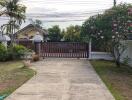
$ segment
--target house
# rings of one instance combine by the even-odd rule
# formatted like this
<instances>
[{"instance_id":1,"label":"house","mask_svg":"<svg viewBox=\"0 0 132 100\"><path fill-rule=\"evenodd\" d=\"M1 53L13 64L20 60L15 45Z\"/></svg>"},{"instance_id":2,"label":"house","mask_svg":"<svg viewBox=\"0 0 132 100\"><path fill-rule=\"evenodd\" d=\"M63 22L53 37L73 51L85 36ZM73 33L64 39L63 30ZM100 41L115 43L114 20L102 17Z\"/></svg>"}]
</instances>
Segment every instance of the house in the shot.
<instances>
[{"instance_id":1,"label":"house","mask_svg":"<svg viewBox=\"0 0 132 100\"><path fill-rule=\"evenodd\" d=\"M31 24L28 25L14 34L16 39L20 39L18 40L23 39L25 39L32 40L33 38L36 34L37 33L39 33L44 39L45 42L46 40L46 38L48 34L48 31L46 30Z\"/></svg>"}]
</instances>

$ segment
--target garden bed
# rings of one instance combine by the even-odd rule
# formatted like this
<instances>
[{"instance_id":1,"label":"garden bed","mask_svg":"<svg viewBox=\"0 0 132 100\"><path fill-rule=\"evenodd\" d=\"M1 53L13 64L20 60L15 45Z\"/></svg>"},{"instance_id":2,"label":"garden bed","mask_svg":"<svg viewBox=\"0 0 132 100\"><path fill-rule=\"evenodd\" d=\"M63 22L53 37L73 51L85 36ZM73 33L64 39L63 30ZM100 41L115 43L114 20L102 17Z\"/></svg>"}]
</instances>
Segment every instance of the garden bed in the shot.
<instances>
[{"instance_id":1,"label":"garden bed","mask_svg":"<svg viewBox=\"0 0 132 100\"><path fill-rule=\"evenodd\" d=\"M94 60L96 61L91 61L91 63L95 69L96 71L104 82L111 92L115 98L117 100L132 100L132 68L128 66L122 65L120 68L116 67L117 66L113 63L115 62L108 61Z\"/></svg>"}]
</instances>

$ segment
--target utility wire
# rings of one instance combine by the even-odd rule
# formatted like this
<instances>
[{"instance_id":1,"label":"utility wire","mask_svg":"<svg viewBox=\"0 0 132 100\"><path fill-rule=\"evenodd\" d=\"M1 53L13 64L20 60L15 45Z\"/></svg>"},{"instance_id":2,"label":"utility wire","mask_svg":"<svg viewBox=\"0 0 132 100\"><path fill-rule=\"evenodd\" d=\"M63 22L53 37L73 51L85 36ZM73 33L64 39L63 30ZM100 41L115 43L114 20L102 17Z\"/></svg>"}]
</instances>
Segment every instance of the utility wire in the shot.
<instances>
[{"instance_id":1,"label":"utility wire","mask_svg":"<svg viewBox=\"0 0 132 100\"><path fill-rule=\"evenodd\" d=\"M117 1L115 0L114 1L114 6L116 6Z\"/></svg>"},{"instance_id":2,"label":"utility wire","mask_svg":"<svg viewBox=\"0 0 132 100\"><path fill-rule=\"evenodd\" d=\"M87 14L97 14L101 13L105 10L107 9L99 9L101 10L97 10L90 12L85 12L79 13L75 12L71 13L59 13L53 14L55 13L51 14L47 14L37 13L32 13L26 14L27 19L32 18L45 18L43 17L52 18L63 18L72 17L76 18L81 17L85 17L89 15ZM40 1L33 0L32 1L33 4L34 3L38 2L40 3L44 3L46 2L42 0ZM98 4L96 2L92 2L82 1L83 3L81 4L91 3L89 4L93 3L91 4ZM69 19L65 20L66 21L83 21L84 19L79 18L79 20L73 19L75 20L67 20ZM0 19L5 20L9 20L8 17L4 16L3 16L1 17L0 18ZM55 21L53 20L48 20L45 22L60 22L58 21L63 22L60 20ZM21 2L27 2L31 1L31 0L28 0L24 1L26 0L21 0ZM82 2L76 2L72 1L73 4L76 3L80 4ZM54 2L57 3L64 3L66 2L62 2L58 1L60 2ZM70 1L69 3L71 3ZM62 21L64 22L64 20ZM52 2L53 4L53 1Z\"/></svg>"},{"instance_id":3,"label":"utility wire","mask_svg":"<svg viewBox=\"0 0 132 100\"><path fill-rule=\"evenodd\" d=\"M69 0L65 1L61 0L55 1L57 0L53 1L55 0L49 1L51 0L47 1L49 0L44 1L46 0L20 0L20 2L31 2L35 3L38 2L51 3L58 3L62 2L65 3L70 2L70 3L83 2L94 3L101 2L99 1L88 1L84 0L78 1L70 1L72 0L67 1ZM109 2L109 3L113 1L106 1L104 1L108 3Z\"/></svg>"},{"instance_id":4,"label":"utility wire","mask_svg":"<svg viewBox=\"0 0 132 100\"><path fill-rule=\"evenodd\" d=\"M90 14L101 13L107 9L102 9L100 10L95 10L91 12L84 12L80 13L76 12L70 13L59 13L53 14L55 13L51 14L47 14L37 13L30 13L26 14L26 17L53 17L57 18L58 16L58 18L65 17L83 17L88 15L86 14ZM5 18L5 19L9 17L5 16L1 16L0 18ZM77 14L74 14L75 13Z\"/></svg>"},{"instance_id":5,"label":"utility wire","mask_svg":"<svg viewBox=\"0 0 132 100\"><path fill-rule=\"evenodd\" d=\"M35 15L37 14L33 15L28 15L26 16L26 20L28 20L32 18L33 19L44 18L42 19L44 22L66 22L77 21L75 22L79 21L83 21L87 19L85 18L89 15L87 14L97 14L98 12L98 14L103 12L104 11L99 11L97 12L98 11L94 12L84 13L84 15L82 16L76 15L75 17L74 15L72 16L73 15L69 16L70 18L67 18L68 16L64 17L66 16L56 17L55 16L53 17L54 16L48 17L47 15L47 17L43 14L42 13L40 17L40 15ZM1 17L0 16L0 20L9 20L9 18L5 16ZM51 20L46 19L48 20L43 20L45 18L59 18L59 20L55 19L49 19ZM82 19L81 17L86 17ZM71 17L75 19L69 19L72 18ZM62 19L60 19L61 17ZM63 19L63 18L64 18L65 19Z\"/></svg>"}]
</instances>

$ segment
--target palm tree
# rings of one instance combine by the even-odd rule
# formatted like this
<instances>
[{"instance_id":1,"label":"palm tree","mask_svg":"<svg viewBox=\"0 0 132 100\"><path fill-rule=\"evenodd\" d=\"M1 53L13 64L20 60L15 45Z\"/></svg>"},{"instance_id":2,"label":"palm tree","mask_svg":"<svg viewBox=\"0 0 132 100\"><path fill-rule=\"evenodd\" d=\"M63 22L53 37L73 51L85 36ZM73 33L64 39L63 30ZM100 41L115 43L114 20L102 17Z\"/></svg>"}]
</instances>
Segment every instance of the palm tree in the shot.
<instances>
[{"instance_id":1,"label":"palm tree","mask_svg":"<svg viewBox=\"0 0 132 100\"><path fill-rule=\"evenodd\" d=\"M18 30L19 30L20 26L20 25L17 24L13 21L8 21L8 23L7 24L3 24L1 27L2 34L3 33L10 34L10 31ZM12 30L12 29L13 29L14 30Z\"/></svg>"},{"instance_id":2,"label":"palm tree","mask_svg":"<svg viewBox=\"0 0 132 100\"><path fill-rule=\"evenodd\" d=\"M20 28L20 24L21 25L23 21L25 21L26 16L25 18L26 7L18 2L20 2L20 0L1 0L0 3L0 16L5 16L9 17L9 22L8 23L4 25L9 33L11 33L11 42L13 46L14 40L14 34L16 29L16 25L18 29L18 25Z\"/></svg>"}]
</instances>

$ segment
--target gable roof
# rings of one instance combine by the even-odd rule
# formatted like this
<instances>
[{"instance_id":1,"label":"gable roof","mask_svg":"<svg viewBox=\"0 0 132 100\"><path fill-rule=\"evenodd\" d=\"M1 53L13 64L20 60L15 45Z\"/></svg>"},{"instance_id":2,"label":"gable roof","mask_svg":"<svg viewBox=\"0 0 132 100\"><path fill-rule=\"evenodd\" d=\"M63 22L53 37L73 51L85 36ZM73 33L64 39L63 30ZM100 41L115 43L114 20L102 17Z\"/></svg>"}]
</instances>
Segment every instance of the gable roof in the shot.
<instances>
[{"instance_id":1,"label":"gable roof","mask_svg":"<svg viewBox=\"0 0 132 100\"><path fill-rule=\"evenodd\" d=\"M19 34L20 33L24 33L28 31L36 30L37 31L43 35L47 35L48 33L48 31L39 27L36 26L32 24L30 24L28 25L15 33L15 35Z\"/></svg>"}]
</instances>

